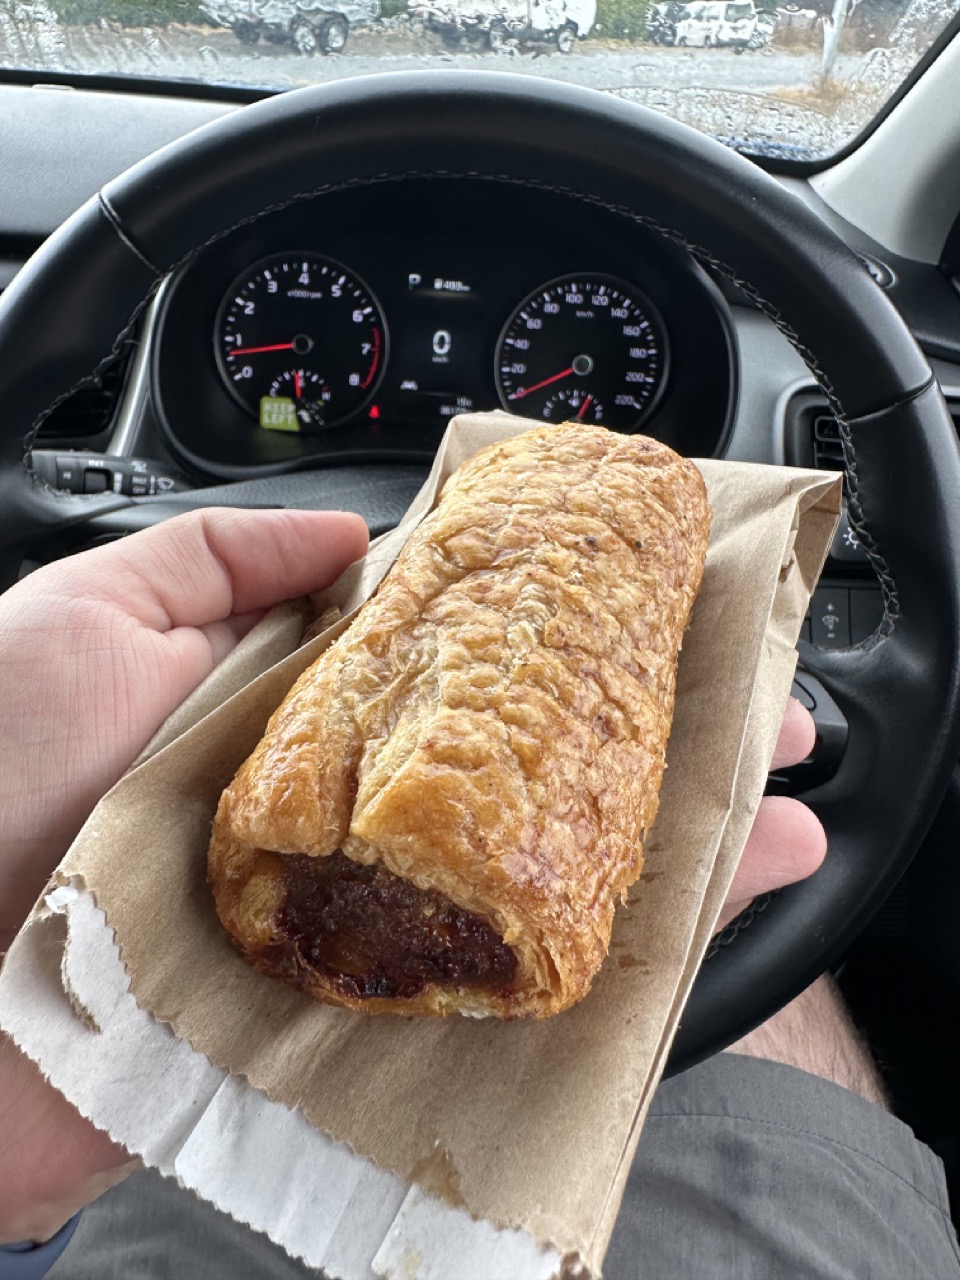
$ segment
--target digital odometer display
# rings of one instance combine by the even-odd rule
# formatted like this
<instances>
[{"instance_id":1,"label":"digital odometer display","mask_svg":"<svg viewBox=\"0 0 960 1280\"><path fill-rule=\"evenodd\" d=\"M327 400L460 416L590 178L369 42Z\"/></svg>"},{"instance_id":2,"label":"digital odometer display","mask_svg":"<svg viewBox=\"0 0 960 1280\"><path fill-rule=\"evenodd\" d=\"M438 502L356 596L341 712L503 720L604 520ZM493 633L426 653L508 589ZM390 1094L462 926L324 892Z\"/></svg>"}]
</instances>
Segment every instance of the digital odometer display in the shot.
<instances>
[{"instance_id":1,"label":"digital odometer display","mask_svg":"<svg viewBox=\"0 0 960 1280\"><path fill-rule=\"evenodd\" d=\"M497 389L503 406L511 412L555 422L578 420L622 430L634 429L649 414L664 387L667 359L666 340L659 317L651 303L633 287L612 277L591 274L562 277L539 288L518 305L503 331L496 352Z\"/></svg>"},{"instance_id":2,"label":"digital odometer display","mask_svg":"<svg viewBox=\"0 0 960 1280\"><path fill-rule=\"evenodd\" d=\"M216 324L215 343L218 368L232 395L265 427L296 432L332 427L358 413L373 395L386 363L387 332L381 309L367 286L353 273L335 261L310 253L290 252L257 263L235 281L222 301Z\"/></svg>"}]
</instances>

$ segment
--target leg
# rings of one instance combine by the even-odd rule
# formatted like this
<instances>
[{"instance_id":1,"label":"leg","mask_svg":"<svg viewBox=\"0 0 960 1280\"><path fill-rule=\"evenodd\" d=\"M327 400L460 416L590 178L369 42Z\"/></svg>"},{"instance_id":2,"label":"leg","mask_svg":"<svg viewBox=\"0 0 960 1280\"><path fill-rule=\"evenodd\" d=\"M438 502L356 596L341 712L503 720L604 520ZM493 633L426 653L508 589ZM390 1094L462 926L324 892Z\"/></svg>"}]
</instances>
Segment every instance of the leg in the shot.
<instances>
[{"instance_id":1,"label":"leg","mask_svg":"<svg viewBox=\"0 0 960 1280\"><path fill-rule=\"evenodd\" d=\"M942 1164L888 1109L879 1076L832 983L822 980L739 1044L660 1086L653 1099L604 1268L604 1280L835 1280L845 1276L960 1279L960 1254L950 1216Z\"/></svg>"},{"instance_id":2,"label":"leg","mask_svg":"<svg viewBox=\"0 0 960 1280\"><path fill-rule=\"evenodd\" d=\"M889 1111L889 1102L878 1071L866 1045L857 1031L836 986L827 975L823 975L792 1002L766 1022L730 1047L728 1052L779 1062L814 1074L850 1090L865 1099Z\"/></svg>"}]
</instances>

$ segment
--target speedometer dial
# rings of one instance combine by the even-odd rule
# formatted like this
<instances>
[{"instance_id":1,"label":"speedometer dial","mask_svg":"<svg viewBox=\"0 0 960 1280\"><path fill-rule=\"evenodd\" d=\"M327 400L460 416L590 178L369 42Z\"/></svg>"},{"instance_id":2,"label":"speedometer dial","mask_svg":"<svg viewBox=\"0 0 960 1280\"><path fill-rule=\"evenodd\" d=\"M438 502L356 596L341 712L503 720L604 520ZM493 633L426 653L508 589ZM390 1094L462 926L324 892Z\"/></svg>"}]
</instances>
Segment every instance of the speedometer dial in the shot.
<instances>
[{"instance_id":1,"label":"speedometer dial","mask_svg":"<svg viewBox=\"0 0 960 1280\"><path fill-rule=\"evenodd\" d=\"M222 302L216 325L216 354L221 376L232 394L262 425L287 430L308 430L333 426L356 414L372 396L382 374L386 356L387 331L378 303L361 279L335 261L310 253L293 252L260 261L236 280Z\"/></svg>"},{"instance_id":2,"label":"speedometer dial","mask_svg":"<svg viewBox=\"0 0 960 1280\"><path fill-rule=\"evenodd\" d=\"M527 297L512 315L501 336L496 355L497 386L502 404L510 411L551 421L585 421L623 430L633 430L652 409L664 386L667 356L665 335L655 308L636 288L615 278L594 274L568 276L548 283Z\"/></svg>"}]
</instances>

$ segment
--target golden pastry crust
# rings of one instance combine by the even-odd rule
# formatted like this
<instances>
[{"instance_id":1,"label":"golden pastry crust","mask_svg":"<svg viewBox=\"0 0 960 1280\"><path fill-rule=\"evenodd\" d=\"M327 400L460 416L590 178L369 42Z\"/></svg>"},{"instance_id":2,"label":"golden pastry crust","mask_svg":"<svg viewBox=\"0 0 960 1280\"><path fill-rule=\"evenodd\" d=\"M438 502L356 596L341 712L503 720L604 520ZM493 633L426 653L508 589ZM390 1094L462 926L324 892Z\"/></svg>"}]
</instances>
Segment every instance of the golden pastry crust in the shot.
<instances>
[{"instance_id":1,"label":"golden pastry crust","mask_svg":"<svg viewBox=\"0 0 960 1280\"><path fill-rule=\"evenodd\" d=\"M643 839L655 817L672 714L678 653L703 571L711 514L699 470L658 441L574 424L537 428L479 452L450 477L432 514L415 531L384 581L348 630L297 682L220 801L209 852L209 875L222 921L253 965L331 1003L378 1012L545 1017L584 997L607 952L615 905L643 869ZM285 855L322 859L341 852L351 863L377 867L458 908L461 932L476 916L517 958L510 982L429 981L400 999L338 983L289 935L291 912L284 909L292 866L328 871Z\"/></svg>"}]
</instances>

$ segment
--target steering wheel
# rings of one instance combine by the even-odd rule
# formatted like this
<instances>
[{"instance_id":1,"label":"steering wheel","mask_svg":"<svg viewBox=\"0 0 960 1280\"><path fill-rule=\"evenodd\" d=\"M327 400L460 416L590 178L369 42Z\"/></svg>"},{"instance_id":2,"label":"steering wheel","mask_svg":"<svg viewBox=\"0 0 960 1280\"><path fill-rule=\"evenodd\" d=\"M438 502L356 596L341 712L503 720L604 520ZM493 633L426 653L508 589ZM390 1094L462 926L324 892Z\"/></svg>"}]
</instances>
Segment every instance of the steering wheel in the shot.
<instances>
[{"instance_id":1,"label":"steering wheel","mask_svg":"<svg viewBox=\"0 0 960 1280\"><path fill-rule=\"evenodd\" d=\"M279 208L349 187L456 178L480 184L523 184L608 209L683 246L695 259L732 279L790 340L812 372L842 425L851 520L883 587L884 619L875 636L852 649L827 652L802 644L801 659L828 690L849 721L849 742L835 776L804 798L823 820L830 841L827 861L812 879L780 892L703 965L671 1056L671 1071L686 1067L737 1039L797 994L845 948L905 870L936 810L960 745L960 571L960 445L929 367L898 313L856 257L799 201L748 161L679 123L595 92L506 74L438 72L380 75L282 95L223 118L159 152L112 182L52 236L16 277L0 306L0 585L8 585L31 548L66 525L133 527L193 504L264 504L262 480L153 502L110 495L74 497L51 490L30 472L29 448L40 422L116 352L164 277L229 231ZM272 505L313 493L320 502L363 509L360 468L270 479Z\"/></svg>"}]
</instances>

